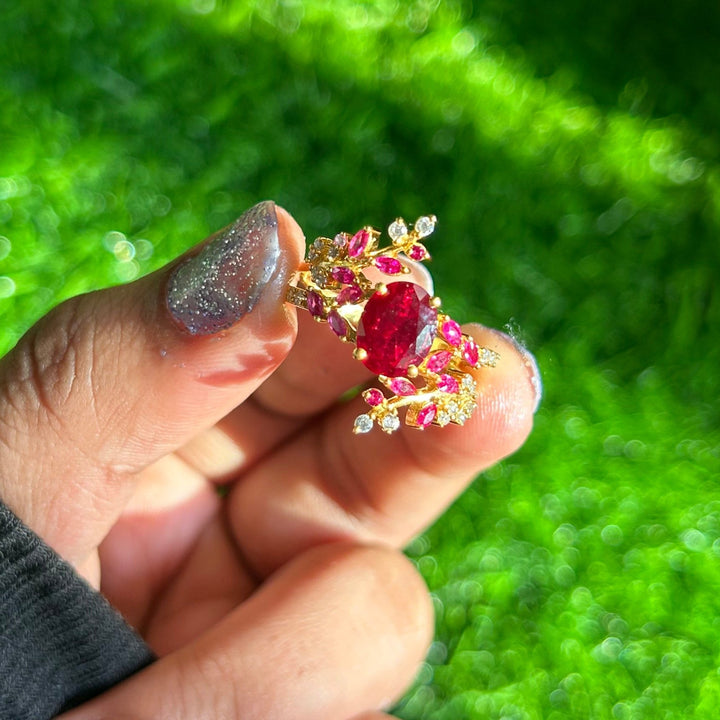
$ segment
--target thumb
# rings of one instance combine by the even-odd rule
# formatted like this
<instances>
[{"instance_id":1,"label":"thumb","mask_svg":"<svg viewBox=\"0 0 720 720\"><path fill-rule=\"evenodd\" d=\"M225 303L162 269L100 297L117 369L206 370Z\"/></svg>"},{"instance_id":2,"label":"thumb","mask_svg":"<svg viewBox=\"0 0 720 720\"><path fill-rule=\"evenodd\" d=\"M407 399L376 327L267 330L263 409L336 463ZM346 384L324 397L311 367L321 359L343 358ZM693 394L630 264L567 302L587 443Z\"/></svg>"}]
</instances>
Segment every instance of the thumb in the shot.
<instances>
[{"instance_id":1,"label":"thumb","mask_svg":"<svg viewBox=\"0 0 720 720\"><path fill-rule=\"evenodd\" d=\"M283 304L287 283L299 263L303 245L302 231L287 213L268 201L250 208L236 222L175 263L131 284L77 297L59 306L28 332L0 365L0 498L55 549L77 565L105 536L133 489L131 475L184 443L196 433L210 426L244 400L284 358L295 337L295 313Z\"/></svg>"}]
</instances>

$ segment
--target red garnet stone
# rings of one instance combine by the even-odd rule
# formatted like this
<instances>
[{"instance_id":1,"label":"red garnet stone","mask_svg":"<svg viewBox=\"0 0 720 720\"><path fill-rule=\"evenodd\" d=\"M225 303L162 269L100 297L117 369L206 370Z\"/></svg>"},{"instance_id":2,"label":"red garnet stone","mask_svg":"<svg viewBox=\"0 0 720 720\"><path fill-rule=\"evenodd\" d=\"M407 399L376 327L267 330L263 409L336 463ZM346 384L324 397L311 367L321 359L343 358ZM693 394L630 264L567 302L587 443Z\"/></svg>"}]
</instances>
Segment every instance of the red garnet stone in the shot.
<instances>
[{"instance_id":1,"label":"red garnet stone","mask_svg":"<svg viewBox=\"0 0 720 720\"><path fill-rule=\"evenodd\" d=\"M359 322L357 332L357 347L366 351L368 356L362 361L372 372L392 377L404 375L409 365L419 365L429 352L436 334L437 311L430 303L430 295L421 287L411 282L395 282L387 285L387 292L383 294L376 292L368 300Z\"/></svg>"}]
</instances>

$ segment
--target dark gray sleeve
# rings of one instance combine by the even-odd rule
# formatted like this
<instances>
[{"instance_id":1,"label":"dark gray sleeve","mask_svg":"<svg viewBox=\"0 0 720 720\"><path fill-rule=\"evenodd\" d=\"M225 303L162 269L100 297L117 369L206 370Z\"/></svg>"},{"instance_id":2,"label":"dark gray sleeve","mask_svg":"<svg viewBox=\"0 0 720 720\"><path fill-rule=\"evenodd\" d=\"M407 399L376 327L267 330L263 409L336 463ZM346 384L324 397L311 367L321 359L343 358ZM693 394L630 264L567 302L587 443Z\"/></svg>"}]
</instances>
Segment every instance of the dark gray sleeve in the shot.
<instances>
[{"instance_id":1,"label":"dark gray sleeve","mask_svg":"<svg viewBox=\"0 0 720 720\"><path fill-rule=\"evenodd\" d=\"M94 590L62 559L0 502L0 720L46 720L102 692L152 662L153 656L146 644L100 594Z\"/></svg>"}]
</instances>

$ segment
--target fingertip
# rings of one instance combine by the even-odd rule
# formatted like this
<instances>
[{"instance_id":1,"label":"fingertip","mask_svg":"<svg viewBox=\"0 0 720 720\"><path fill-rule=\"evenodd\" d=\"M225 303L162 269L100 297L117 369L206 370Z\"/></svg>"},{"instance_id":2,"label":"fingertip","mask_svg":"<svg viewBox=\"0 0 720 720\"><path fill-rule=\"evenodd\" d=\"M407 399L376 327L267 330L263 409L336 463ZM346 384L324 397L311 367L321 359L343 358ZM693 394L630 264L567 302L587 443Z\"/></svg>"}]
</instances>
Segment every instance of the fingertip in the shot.
<instances>
[{"instance_id":1,"label":"fingertip","mask_svg":"<svg viewBox=\"0 0 720 720\"><path fill-rule=\"evenodd\" d=\"M363 548L361 552L369 554L367 558L359 555L359 560L364 564L370 561L377 569L379 587L383 588L387 600L386 615L392 627L396 629L398 637L404 638L406 661L410 667L422 661L426 654L434 635L434 610L426 584L415 566L406 556L387 546L376 545Z\"/></svg>"},{"instance_id":2,"label":"fingertip","mask_svg":"<svg viewBox=\"0 0 720 720\"><path fill-rule=\"evenodd\" d=\"M341 632L354 647L358 656L365 653L366 667L373 668L368 677L371 681L363 695L370 691L376 696L376 706L384 705L400 696L409 683L426 654L434 634L434 610L426 584L412 562L399 551L382 544L359 545L354 542L337 542L313 548L293 562L308 563L313 567L313 582L325 582L325 595L345 598ZM333 623L333 615L327 615L325 622Z\"/></svg>"},{"instance_id":3,"label":"fingertip","mask_svg":"<svg viewBox=\"0 0 720 720\"><path fill-rule=\"evenodd\" d=\"M475 372L479 387L478 408L474 421L482 425L482 434L487 441L492 441L498 454L498 459L518 449L526 439L532 427L534 414L542 396L542 383L537 362L532 354L515 339L500 331L475 323L469 323L462 328L482 347L486 347L498 353L499 358L495 367L482 368Z\"/></svg>"},{"instance_id":4,"label":"fingertip","mask_svg":"<svg viewBox=\"0 0 720 720\"><path fill-rule=\"evenodd\" d=\"M433 434L427 438L413 431L404 435L421 467L440 477L456 476L462 479L470 472L474 475L519 449L525 441L532 429L534 413L539 399L540 380L537 364L532 355L514 340L503 333L476 323L463 325L463 331L472 337L480 347L485 347L497 353L499 357L494 367L481 367L473 372L478 387L477 408L469 420L461 427L427 428ZM427 442L431 436L434 442Z\"/></svg>"},{"instance_id":5,"label":"fingertip","mask_svg":"<svg viewBox=\"0 0 720 720\"><path fill-rule=\"evenodd\" d=\"M478 323L468 323L465 330L474 337L476 341L490 347L500 353L504 353L513 358L511 365L513 370L519 360L525 371L526 377L530 385L532 401L532 413L536 412L543 396L543 385L539 367L535 355L522 344L518 338L507 333L493 328L489 328ZM493 343L499 347L492 347Z\"/></svg>"},{"instance_id":6,"label":"fingertip","mask_svg":"<svg viewBox=\"0 0 720 720\"><path fill-rule=\"evenodd\" d=\"M278 229L281 240L289 246L287 250L292 250L296 257L297 261L294 267L296 268L304 255L305 247L305 236L300 226L291 214L284 207L275 204L275 208L278 222Z\"/></svg>"}]
</instances>

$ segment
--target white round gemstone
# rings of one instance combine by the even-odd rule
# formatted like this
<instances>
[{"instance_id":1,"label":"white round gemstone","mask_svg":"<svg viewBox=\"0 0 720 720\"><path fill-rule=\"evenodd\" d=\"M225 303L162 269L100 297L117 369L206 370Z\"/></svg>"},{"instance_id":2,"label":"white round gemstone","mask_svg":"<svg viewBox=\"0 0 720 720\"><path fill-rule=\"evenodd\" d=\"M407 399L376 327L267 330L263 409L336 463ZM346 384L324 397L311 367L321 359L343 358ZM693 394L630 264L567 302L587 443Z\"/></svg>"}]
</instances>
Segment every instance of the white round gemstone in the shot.
<instances>
[{"instance_id":1,"label":"white round gemstone","mask_svg":"<svg viewBox=\"0 0 720 720\"><path fill-rule=\"evenodd\" d=\"M474 392L476 389L476 384L473 378L469 375L465 375L462 380L462 387L469 392Z\"/></svg>"},{"instance_id":2,"label":"white round gemstone","mask_svg":"<svg viewBox=\"0 0 720 720\"><path fill-rule=\"evenodd\" d=\"M399 418L395 415L387 415L382 419L381 423L383 430L389 433L396 431L400 426L400 422Z\"/></svg>"},{"instance_id":3,"label":"white round gemstone","mask_svg":"<svg viewBox=\"0 0 720 720\"><path fill-rule=\"evenodd\" d=\"M314 265L311 269L311 276L313 280L316 284L321 286L325 284L327 280L327 275L324 269Z\"/></svg>"},{"instance_id":4,"label":"white round gemstone","mask_svg":"<svg viewBox=\"0 0 720 720\"><path fill-rule=\"evenodd\" d=\"M401 239L407 235L408 231L406 223L400 218L397 218L388 228L388 233L391 239L395 241Z\"/></svg>"},{"instance_id":5,"label":"white round gemstone","mask_svg":"<svg viewBox=\"0 0 720 720\"><path fill-rule=\"evenodd\" d=\"M436 222L435 218L432 216L422 216L416 220L414 227L420 238L421 237L425 237L429 235L434 231Z\"/></svg>"},{"instance_id":6,"label":"white round gemstone","mask_svg":"<svg viewBox=\"0 0 720 720\"><path fill-rule=\"evenodd\" d=\"M497 353L487 348L480 348L479 359L479 363L483 365L494 365L499 357Z\"/></svg>"},{"instance_id":7,"label":"white round gemstone","mask_svg":"<svg viewBox=\"0 0 720 720\"><path fill-rule=\"evenodd\" d=\"M438 414L436 419L437 423L441 426L445 426L450 422L451 418L448 412L441 410Z\"/></svg>"},{"instance_id":8,"label":"white round gemstone","mask_svg":"<svg viewBox=\"0 0 720 720\"><path fill-rule=\"evenodd\" d=\"M362 414L357 417L354 422L354 432L360 434L368 433L372 430L374 423L372 418L367 414Z\"/></svg>"}]
</instances>

